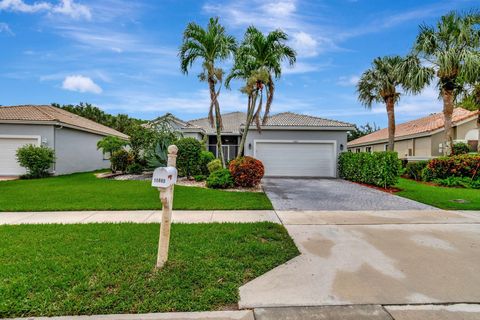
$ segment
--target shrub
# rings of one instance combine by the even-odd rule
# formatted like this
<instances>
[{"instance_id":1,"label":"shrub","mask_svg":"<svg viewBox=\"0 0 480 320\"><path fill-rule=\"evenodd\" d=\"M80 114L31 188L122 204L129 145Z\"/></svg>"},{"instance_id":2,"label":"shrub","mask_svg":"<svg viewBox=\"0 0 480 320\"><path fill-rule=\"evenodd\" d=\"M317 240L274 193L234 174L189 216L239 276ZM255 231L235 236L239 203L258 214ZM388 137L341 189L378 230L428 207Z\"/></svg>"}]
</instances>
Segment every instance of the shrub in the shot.
<instances>
[{"instance_id":1,"label":"shrub","mask_svg":"<svg viewBox=\"0 0 480 320\"><path fill-rule=\"evenodd\" d=\"M467 154L470 152L470 147L468 144L461 142L459 143L455 143L452 148L451 155L454 156L454 155Z\"/></svg>"},{"instance_id":2,"label":"shrub","mask_svg":"<svg viewBox=\"0 0 480 320\"><path fill-rule=\"evenodd\" d=\"M221 169L222 169L222 163L220 159L215 159L207 164L207 166L209 173L212 173Z\"/></svg>"},{"instance_id":3,"label":"shrub","mask_svg":"<svg viewBox=\"0 0 480 320\"><path fill-rule=\"evenodd\" d=\"M26 168L27 173L26 178L39 178L44 177L49 175L48 170L55 161L55 154L53 149L43 146L35 146L30 144L19 148L16 152L17 161L22 167Z\"/></svg>"},{"instance_id":4,"label":"shrub","mask_svg":"<svg viewBox=\"0 0 480 320\"><path fill-rule=\"evenodd\" d=\"M206 185L208 188L219 189L231 188L234 184L234 182L229 170L227 169L221 169L213 172L209 176L206 181Z\"/></svg>"},{"instance_id":5,"label":"shrub","mask_svg":"<svg viewBox=\"0 0 480 320\"><path fill-rule=\"evenodd\" d=\"M200 166L199 170L201 173L201 174L206 176L209 175L208 164L215 159L215 157L213 153L209 151L201 151L200 156Z\"/></svg>"},{"instance_id":6,"label":"shrub","mask_svg":"<svg viewBox=\"0 0 480 320\"><path fill-rule=\"evenodd\" d=\"M199 173L200 161L200 154L202 149L200 143L196 138L191 137L179 139L175 144L178 148L177 162L177 166L180 176L190 177L194 175Z\"/></svg>"},{"instance_id":7,"label":"shrub","mask_svg":"<svg viewBox=\"0 0 480 320\"><path fill-rule=\"evenodd\" d=\"M339 159L339 173L342 178L356 182L364 183L386 188L395 184L398 180L401 170L401 163L396 152L372 152L374 153L365 152L357 153L345 152L340 154Z\"/></svg>"},{"instance_id":8,"label":"shrub","mask_svg":"<svg viewBox=\"0 0 480 320\"><path fill-rule=\"evenodd\" d=\"M441 186L450 187L459 187L476 189L480 189L480 180L473 180L467 177L456 177L452 176L444 179L435 179L434 182L439 185Z\"/></svg>"},{"instance_id":9,"label":"shrub","mask_svg":"<svg viewBox=\"0 0 480 320\"><path fill-rule=\"evenodd\" d=\"M445 179L449 177L467 177L473 180L477 180L480 173L480 154L463 154L447 157L441 157L430 160L423 172L423 176L424 180L429 181L439 179Z\"/></svg>"},{"instance_id":10,"label":"shrub","mask_svg":"<svg viewBox=\"0 0 480 320\"><path fill-rule=\"evenodd\" d=\"M130 174L141 174L143 171L143 166L141 164L137 163L131 163L133 164L129 164L126 169L126 172Z\"/></svg>"},{"instance_id":11,"label":"shrub","mask_svg":"<svg viewBox=\"0 0 480 320\"><path fill-rule=\"evenodd\" d=\"M261 161L249 156L240 157L231 161L229 165L229 169L235 183L235 185L245 187L253 187L259 184L264 175L264 167Z\"/></svg>"},{"instance_id":12,"label":"shrub","mask_svg":"<svg viewBox=\"0 0 480 320\"><path fill-rule=\"evenodd\" d=\"M120 149L112 153L111 158L110 156L111 167L111 171L114 172L118 171L125 172L126 172L127 168L133 161L133 157L129 152L124 149Z\"/></svg>"},{"instance_id":13,"label":"shrub","mask_svg":"<svg viewBox=\"0 0 480 320\"><path fill-rule=\"evenodd\" d=\"M194 180L198 182L200 182L206 180L207 176L205 175L196 175L195 177L194 175Z\"/></svg>"},{"instance_id":14,"label":"shrub","mask_svg":"<svg viewBox=\"0 0 480 320\"><path fill-rule=\"evenodd\" d=\"M409 178L419 181L423 179L422 177L422 173L424 169L427 165L429 161L417 161L415 162L409 162L406 164L405 171L405 175Z\"/></svg>"}]
</instances>

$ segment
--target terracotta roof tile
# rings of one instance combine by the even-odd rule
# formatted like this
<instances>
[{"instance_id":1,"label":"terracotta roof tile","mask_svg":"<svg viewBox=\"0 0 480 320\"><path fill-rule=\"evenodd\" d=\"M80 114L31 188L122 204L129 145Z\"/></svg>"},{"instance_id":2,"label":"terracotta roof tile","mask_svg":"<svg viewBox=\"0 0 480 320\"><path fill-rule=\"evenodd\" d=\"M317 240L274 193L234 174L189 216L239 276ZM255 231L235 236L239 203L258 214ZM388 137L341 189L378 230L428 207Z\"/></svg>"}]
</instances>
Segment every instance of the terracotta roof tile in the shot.
<instances>
[{"instance_id":1,"label":"terracotta roof tile","mask_svg":"<svg viewBox=\"0 0 480 320\"><path fill-rule=\"evenodd\" d=\"M283 113L275 114L267 118L266 126L289 126L312 127L353 127L353 125L348 123L339 121L322 118L319 117L300 114L289 112L285 112Z\"/></svg>"},{"instance_id":2,"label":"terracotta roof tile","mask_svg":"<svg viewBox=\"0 0 480 320\"><path fill-rule=\"evenodd\" d=\"M427 134L442 128L444 125L444 120L443 113L440 112L418 119L396 125L395 139L397 138L419 134ZM347 146L352 146L361 145L378 141L387 140L388 138L388 127L380 130L354 140L349 142ZM453 114L452 120L454 124L475 116L478 113L475 111L471 111L461 108L455 108Z\"/></svg>"},{"instance_id":3,"label":"terracotta roof tile","mask_svg":"<svg viewBox=\"0 0 480 320\"><path fill-rule=\"evenodd\" d=\"M128 136L118 131L67 111L56 107L45 105L40 106L36 105L23 105L21 106L4 106L0 107L0 123L2 120L13 121L51 122L57 122L76 127L81 130L92 131L104 135L112 135L127 139Z\"/></svg>"}]
</instances>

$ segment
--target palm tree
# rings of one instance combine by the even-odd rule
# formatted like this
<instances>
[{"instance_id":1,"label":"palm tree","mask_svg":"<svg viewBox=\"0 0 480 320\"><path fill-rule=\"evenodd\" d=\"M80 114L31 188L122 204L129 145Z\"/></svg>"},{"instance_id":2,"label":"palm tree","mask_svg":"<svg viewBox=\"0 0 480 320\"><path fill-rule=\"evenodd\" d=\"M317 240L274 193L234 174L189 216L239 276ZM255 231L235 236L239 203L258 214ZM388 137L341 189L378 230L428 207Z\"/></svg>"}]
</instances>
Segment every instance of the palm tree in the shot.
<instances>
[{"instance_id":1,"label":"palm tree","mask_svg":"<svg viewBox=\"0 0 480 320\"><path fill-rule=\"evenodd\" d=\"M416 39L413 50L415 54L424 59L430 64L433 72L435 72L437 79L437 83L443 103L443 111L445 123L444 128L444 154L449 154L453 143L452 118L455 100L461 86L460 82L472 83L477 79L480 72L480 54L478 50L480 43L480 34L478 27L480 24L480 14L475 12L469 13L462 15L455 12L450 12L438 21L436 27L433 27L424 25L420 26L420 32Z\"/></svg>"},{"instance_id":2,"label":"palm tree","mask_svg":"<svg viewBox=\"0 0 480 320\"><path fill-rule=\"evenodd\" d=\"M432 76L429 69L421 66L419 59L413 56L405 58L398 56L386 56L373 59L372 67L363 73L357 85L358 98L361 103L368 108L372 107L373 103L385 103L388 117L388 151L394 151L395 129L395 117L394 108L400 97L399 87L406 93L419 93L424 86L427 86Z\"/></svg>"},{"instance_id":3,"label":"palm tree","mask_svg":"<svg viewBox=\"0 0 480 320\"><path fill-rule=\"evenodd\" d=\"M243 153L244 145L248 129L252 121L255 121L259 130L261 121L265 125L269 115L274 96L275 86L273 78L280 79L282 68L282 62L286 60L291 67L296 61L296 52L290 47L285 44L288 40L288 35L284 32L280 30L275 30L265 35L254 26L250 26L246 31L242 42L235 55L235 62L231 72L227 78L226 83L229 84L232 79L241 79L245 81L245 86L240 90L248 95L247 113L247 121L238 152L238 157ZM266 97L265 111L262 117L263 101L263 91L265 87ZM257 98L259 101L257 106L256 104Z\"/></svg>"},{"instance_id":4,"label":"palm tree","mask_svg":"<svg viewBox=\"0 0 480 320\"><path fill-rule=\"evenodd\" d=\"M236 49L236 42L234 37L226 34L225 28L219 24L218 18L210 18L209 22L206 29L193 22L189 23L184 31L182 44L179 51L182 73L187 74L189 69L197 59L202 60L202 72L199 76L199 79L208 83L210 94L210 102L209 117L211 125L216 128L218 155L225 167L225 160L223 154L221 138L222 122L218 97L220 93L223 77L223 70L216 67L216 62L222 61L227 59L233 54ZM215 122L214 120L213 113L215 113Z\"/></svg>"}]
</instances>

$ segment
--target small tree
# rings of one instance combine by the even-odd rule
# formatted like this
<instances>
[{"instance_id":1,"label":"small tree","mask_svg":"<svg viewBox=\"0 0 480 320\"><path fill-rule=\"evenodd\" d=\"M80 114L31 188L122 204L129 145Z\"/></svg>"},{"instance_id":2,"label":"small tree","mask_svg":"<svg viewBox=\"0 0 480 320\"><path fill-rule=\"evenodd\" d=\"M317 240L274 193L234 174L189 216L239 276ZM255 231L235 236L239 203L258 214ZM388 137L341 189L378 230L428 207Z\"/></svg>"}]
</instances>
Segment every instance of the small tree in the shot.
<instances>
[{"instance_id":1,"label":"small tree","mask_svg":"<svg viewBox=\"0 0 480 320\"><path fill-rule=\"evenodd\" d=\"M107 136L97 142L97 149L102 149L103 154L107 154L107 153L111 156L113 152L117 151L121 149L125 146L127 145L127 141L121 139L115 136Z\"/></svg>"},{"instance_id":2,"label":"small tree","mask_svg":"<svg viewBox=\"0 0 480 320\"><path fill-rule=\"evenodd\" d=\"M180 175L186 176L187 178L199 173L200 165L200 154L202 150L200 142L197 139L190 137L180 139L175 143L178 148L177 161L177 166Z\"/></svg>"},{"instance_id":3,"label":"small tree","mask_svg":"<svg viewBox=\"0 0 480 320\"><path fill-rule=\"evenodd\" d=\"M43 146L26 145L17 149L16 155L18 163L27 170L27 176L31 178L39 178L44 177L49 175L48 170L55 161L55 155L53 149Z\"/></svg>"}]
</instances>

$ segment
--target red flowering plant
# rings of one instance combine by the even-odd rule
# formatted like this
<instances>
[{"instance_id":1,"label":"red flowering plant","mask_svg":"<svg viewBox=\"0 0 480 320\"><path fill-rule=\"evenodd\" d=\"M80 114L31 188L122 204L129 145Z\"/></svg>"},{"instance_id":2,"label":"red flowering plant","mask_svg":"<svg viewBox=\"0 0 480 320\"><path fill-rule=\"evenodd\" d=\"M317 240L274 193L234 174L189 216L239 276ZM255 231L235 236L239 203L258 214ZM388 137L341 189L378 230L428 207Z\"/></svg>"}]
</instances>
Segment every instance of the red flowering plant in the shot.
<instances>
[{"instance_id":1,"label":"red flowering plant","mask_svg":"<svg viewBox=\"0 0 480 320\"><path fill-rule=\"evenodd\" d=\"M467 177L473 180L479 179L480 171L480 154L463 154L447 157L441 157L430 160L423 172L424 179L428 181L438 179L445 179L449 177Z\"/></svg>"},{"instance_id":2,"label":"red flowering plant","mask_svg":"<svg viewBox=\"0 0 480 320\"><path fill-rule=\"evenodd\" d=\"M235 183L235 185L243 187L253 187L259 184L264 175L264 167L261 161L249 156L240 157L231 161L229 165L229 169Z\"/></svg>"}]
</instances>

